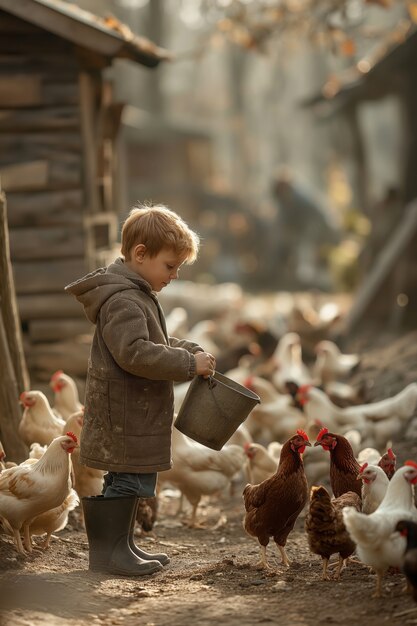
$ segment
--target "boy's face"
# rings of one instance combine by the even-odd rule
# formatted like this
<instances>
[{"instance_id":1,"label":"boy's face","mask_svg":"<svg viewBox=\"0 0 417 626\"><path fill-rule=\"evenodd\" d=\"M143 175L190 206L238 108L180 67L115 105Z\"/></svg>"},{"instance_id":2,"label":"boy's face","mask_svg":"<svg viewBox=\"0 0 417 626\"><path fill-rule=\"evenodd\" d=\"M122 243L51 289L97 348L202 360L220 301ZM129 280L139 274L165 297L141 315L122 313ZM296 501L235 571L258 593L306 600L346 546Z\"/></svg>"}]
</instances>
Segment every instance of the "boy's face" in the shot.
<instances>
[{"instance_id":1,"label":"boy's face","mask_svg":"<svg viewBox=\"0 0 417 626\"><path fill-rule=\"evenodd\" d=\"M133 254L133 259L128 265L151 285L152 291L159 292L173 280L178 278L180 268L186 260L181 257L173 250L164 248L155 257L150 257L144 246L140 245L135 247Z\"/></svg>"}]
</instances>

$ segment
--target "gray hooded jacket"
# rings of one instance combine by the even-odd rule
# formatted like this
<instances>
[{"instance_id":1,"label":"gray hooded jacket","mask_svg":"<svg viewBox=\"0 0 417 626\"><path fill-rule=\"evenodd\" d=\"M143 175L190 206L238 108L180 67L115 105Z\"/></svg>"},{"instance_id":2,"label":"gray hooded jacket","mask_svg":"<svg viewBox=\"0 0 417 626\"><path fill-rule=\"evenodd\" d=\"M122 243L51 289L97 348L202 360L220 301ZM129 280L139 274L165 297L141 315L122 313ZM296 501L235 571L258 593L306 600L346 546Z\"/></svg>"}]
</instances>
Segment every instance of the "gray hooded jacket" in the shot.
<instances>
[{"instance_id":1,"label":"gray hooded jacket","mask_svg":"<svg viewBox=\"0 0 417 626\"><path fill-rule=\"evenodd\" d=\"M193 353L203 350L197 343L168 337L164 316L156 296L148 283L124 264L120 258L106 268L101 268L67 286L64 290L74 295L83 306L87 318L96 325L88 366L84 419L80 447L80 459L84 465L109 471L147 473L168 470L171 466L171 433L174 410L173 381L189 381L195 376L195 360Z\"/></svg>"}]
</instances>

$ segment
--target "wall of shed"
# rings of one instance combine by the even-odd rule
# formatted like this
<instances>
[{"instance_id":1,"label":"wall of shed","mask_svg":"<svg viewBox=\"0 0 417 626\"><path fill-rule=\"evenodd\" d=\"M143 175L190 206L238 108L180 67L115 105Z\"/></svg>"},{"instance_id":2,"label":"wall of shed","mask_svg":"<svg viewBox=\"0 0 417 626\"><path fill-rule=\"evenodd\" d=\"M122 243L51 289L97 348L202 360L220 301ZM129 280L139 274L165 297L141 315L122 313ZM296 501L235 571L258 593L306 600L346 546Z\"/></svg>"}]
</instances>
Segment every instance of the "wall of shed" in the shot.
<instances>
[{"instance_id":1,"label":"wall of shed","mask_svg":"<svg viewBox=\"0 0 417 626\"><path fill-rule=\"evenodd\" d=\"M116 238L116 231L109 228L109 224L116 221L113 215L104 215L103 183L105 173L100 165L101 150L100 135L93 127L89 150L84 128L89 115L98 124L100 120L93 110L87 111L80 72L85 70L84 60L73 45L39 28L0 11L0 171L1 185L7 196L12 261L19 309L23 327L26 357L32 381L47 381L55 369L63 369L69 374L82 379L86 370L89 342L83 335L92 331L77 301L64 293L64 286L89 271L95 263L96 249L100 244L113 245L109 237ZM100 106L102 84L100 70L83 73L92 88L91 107ZM94 241L93 233L104 229L93 225L98 215L106 233L103 241ZM92 180L87 180L88 159L96 160ZM91 190L96 186L96 205L92 207Z\"/></svg>"}]
</instances>

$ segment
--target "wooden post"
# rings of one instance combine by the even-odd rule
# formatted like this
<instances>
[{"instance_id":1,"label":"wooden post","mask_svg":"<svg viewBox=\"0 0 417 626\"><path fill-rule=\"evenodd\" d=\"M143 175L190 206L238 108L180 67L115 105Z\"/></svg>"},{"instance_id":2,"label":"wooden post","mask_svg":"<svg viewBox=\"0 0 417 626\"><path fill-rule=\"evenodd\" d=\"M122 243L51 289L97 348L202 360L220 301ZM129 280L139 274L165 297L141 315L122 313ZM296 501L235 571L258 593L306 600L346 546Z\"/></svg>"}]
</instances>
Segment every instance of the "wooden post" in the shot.
<instances>
[{"instance_id":1,"label":"wooden post","mask_svg":"<svg viewBox=\"0 0 417 626\"><path fill-rule=\"evenodd\" d=\"M0 315L0 361L2 364L1 369L0 392L0 438L2 443L8 460L19 463L25 460L28 456L28 449L20 437L18 430L18 426L21 419L21 413L19 405L19 392L16 379L12 365L12 361L7 339L5 326L2 315Z\"/></svg>"},{"instance_id":2,"label":"wooden post","mask_svg":"<svg viewBox=\"0 0 417 626\"><path fill-rule=\"evenodd\" d=\"M400 223L393 232L385 247L381 251L374 264L372 269L361 285L355 297L354 303L346 318L344 326L344 334L348 335L363 317L372 301L403 252L409 244L417 231L417 201L413 201L407 205Z\"/></svg>"},{"instance_id":3,"label":"wooden post","mask_svg":"<svg viewBox=\"0 0 417 626\"><path fill-rule=\"evenodd\" d=\"M0 435L7 457L16 462L20 462L27 458L28 452L18 433L18 427L21 417L19 402L19 393L30 388L29 378L24 355L20 323L17 307L13 276L11 265L5 196L0 191L0 333L0 366L1 370L0 383Z\"/></svg>"},{"instance_id":4,"label":"wooden post","mask_svg":"<svg viewBox=\"0 0 417 626\"><path fill-rule=\"evenodd\" d=\"M15 288L10 256L10 248L7 215L7 208L5 195L0 192L0 303L0 307L6 334L12 364L19 391L29 390L30 386L30 382L24 354L22 336L16 298Z\"/></svg>"}]
</instances>

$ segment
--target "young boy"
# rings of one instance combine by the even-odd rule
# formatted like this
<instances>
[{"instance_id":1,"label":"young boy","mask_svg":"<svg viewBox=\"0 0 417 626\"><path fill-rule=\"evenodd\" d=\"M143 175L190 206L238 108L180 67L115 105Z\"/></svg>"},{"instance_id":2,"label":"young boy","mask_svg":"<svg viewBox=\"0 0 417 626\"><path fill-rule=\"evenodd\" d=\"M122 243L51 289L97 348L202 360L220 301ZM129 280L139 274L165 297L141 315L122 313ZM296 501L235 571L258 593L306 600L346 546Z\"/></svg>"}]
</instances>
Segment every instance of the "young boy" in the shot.
<instances>
[{"instance_id":1,"label":"young boy","mask_svg":"<svg viewBox=\"0 0 417 626\"><path fill-rule=\"evenodd\" d=\"M181 266L196 260L200 239L178 215L164 206L141 206L132 209L122 228L122 256L107 267L98 269L66 287L67 292L73 294L83 306L88 319L95 324L87 375L84 422L81 437L80 459L86 466L107 470L102 496L81 498L89 547L89 566L91 570L129 576L140 576L154 573L170 561L166 554L149 554L134 545L133 536L138 497L154 497L158 472L171 468L171 435L174 410L173 381L189 381L196 375L210 376L215 371L215 358L196 343L168 336L164 316L156 294L178 277Z\"/></svg>"}]
</instances>

